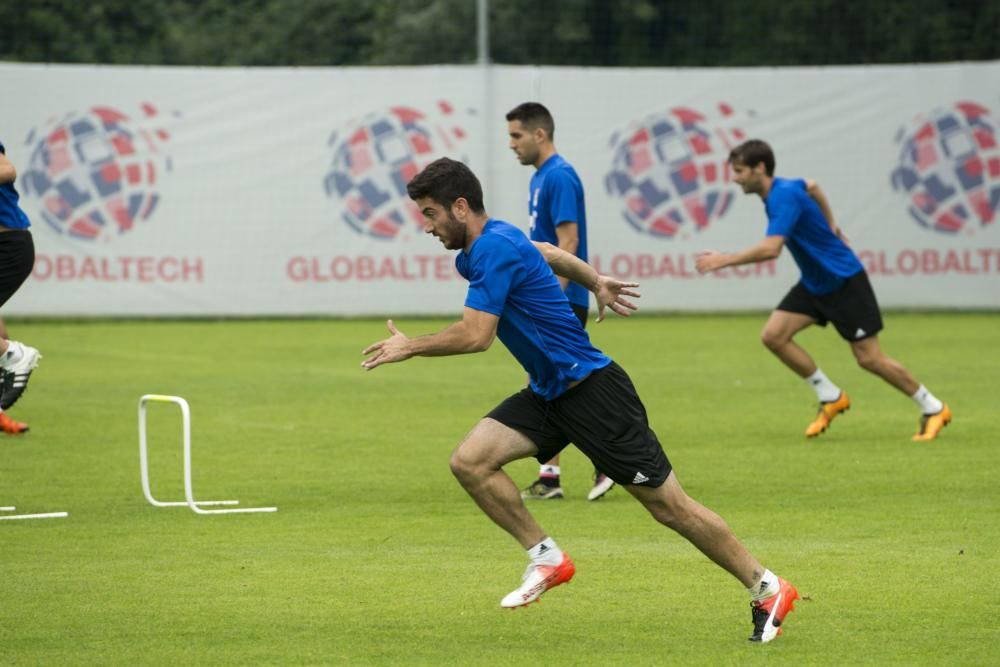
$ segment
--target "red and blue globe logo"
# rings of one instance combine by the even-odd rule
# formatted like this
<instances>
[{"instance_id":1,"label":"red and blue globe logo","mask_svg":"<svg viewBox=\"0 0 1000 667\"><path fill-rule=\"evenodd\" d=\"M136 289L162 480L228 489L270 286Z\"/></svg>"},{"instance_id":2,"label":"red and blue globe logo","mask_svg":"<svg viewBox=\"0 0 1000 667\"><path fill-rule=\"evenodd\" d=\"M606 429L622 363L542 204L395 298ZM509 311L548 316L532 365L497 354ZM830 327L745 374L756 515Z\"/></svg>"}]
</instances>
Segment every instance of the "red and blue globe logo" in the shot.
<instances>
[{"instance_id":1,"label":"red and blue globe logo","mask_svg":"<svg viewBox=\"0 0 1000 667\"><path fill-rule=\"evenodd\" d=\"M325 193L338 202L342 220L357 233L384 240L413 237L422 233L423 223L421 214L406 193L406 184L428 164L439 157L446 155L458 158L455 153L466 139L465 129L453 123L454 109L449 103L443 101L431 112L400 106L369 114L334 133L328 142L333 152L332 164L324 180Z\"/></svg>"},{"instance_id":2,"label":"red and blue globe logo","mask_svg":"<svg viewBox=\"0 0 1000 667\"><path fill-rule=\"evenodd\" d=\"M158 123L158 110L152 105L144 102L136 118L112 107L96 106L84 112L74 112L31 131L27 139L30 161L19 179L25 199L35 203L39 217L59 234L85 241L108 241L132 231L136 225L150 219L159 201L157 184L163 172L171 170L171 159L161 151L161 145L170 138L165 130L151 128L151 123Z\"/></svg>"},{"instance_id":3,"label":"red and blue globe logo","mask_svg":"<svg viewBox=\"0 0 1000 667\"><path fill-rule=\"evenodd\" d=\"M936 109L928 114L919 116L908 125L900 128L895 139L900 148L898 163L891 176L892 188L906 197L908 212L917 223L926 228L946 234L971 233L977 228L993 223L1000 205L1000 148L998 144L997 121L986 107L969 101L960 101L947 108Z\"/></svg>"},{"instance_id":4,"label":"red and blue globe logo","mask_svg":"<svg viewBox=\"0 0 1000 667\"><path fill-rule=\"evenodd\" d=\"M614 134L610 140L613 156L612 166L604 181L609 194L620 200L624 219L639 232L660 238L670 239L691 231L698 232L725 214L735 196L728 159L729 151L744 139L745 132L736 125L736 115L728 104L720 103L715 109L707 112L685 107L675 107L663 113L655 113L633 122L624 130Z\"/></svg>"}]
</instances>

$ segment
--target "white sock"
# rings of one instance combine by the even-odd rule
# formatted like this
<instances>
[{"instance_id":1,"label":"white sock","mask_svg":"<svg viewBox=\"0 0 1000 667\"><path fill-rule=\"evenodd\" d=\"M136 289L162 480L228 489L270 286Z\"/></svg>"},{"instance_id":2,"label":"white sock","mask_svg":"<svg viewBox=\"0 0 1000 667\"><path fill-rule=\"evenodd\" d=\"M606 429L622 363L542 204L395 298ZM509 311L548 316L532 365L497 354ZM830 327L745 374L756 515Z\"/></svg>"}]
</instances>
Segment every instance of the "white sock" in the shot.
<instances>
[{"instance_id":1,"label":"white sock","mask_svg":"<svg viewBox=\"0 0 1000 667\"><path fill-rule=\"evenodd\" d=\"M821 369L817 368L817 370L805 380L815 392L820 402L829 402L836 401L841 394L841 390L825 376Z\"/></svg>"},{"instance_id":2,"label":"white sock","mask_svg":"<svg viewBox=\"0 0 1000 667\"><path fill-rule=\"evenodd\" d=\"M552 566L560 564L563 558L563 553L551 537L546 537L545 539L527 550L528 555L533 564L540 565L548 565Z\"/></svg>"},{"instance_id":3,"label":"white sock","mask_svg":"<svg viewBox=\"0 0 1000 667\"><path fill-rule=\"evenodd\" d=\"M541 465L539 475L540 478L554 478L558 479L560 475L560 466L549 465Z\"/></svg>"},{"instance_id":4,"label":"white sock","mask_svg":"<svg viewBox=\"0 0 1000 667\"><path fill-rule=\"evenodd\" d=\"M20 361L24 354L23 344L16 341L9 341L9 346L7 352L0 357L0 366L7 368Z\"/></svg>"},{"instance_id":5,"label":"white sock","mask_svg":"<svg viewBox=\"0 0 1000 667\"><path fill-rule=\"evenodd\" d=\"M769 570L765 570L758 585L747 589L753 600L758 602L773 596L779 592L779 582L777 576Z\"/></svg>"},{"instance_id":6,"label":"white sock","mask_svg":"<svg viewBox=\"0 0 1000 667\"><path fill-rule=\"evenodd\" d=\"M910 397L921 407L923 413L929 415L939 413L943 408L943 403L927 390L925 386L920 385L919 389Z\"/></svg>"}]
</instances>

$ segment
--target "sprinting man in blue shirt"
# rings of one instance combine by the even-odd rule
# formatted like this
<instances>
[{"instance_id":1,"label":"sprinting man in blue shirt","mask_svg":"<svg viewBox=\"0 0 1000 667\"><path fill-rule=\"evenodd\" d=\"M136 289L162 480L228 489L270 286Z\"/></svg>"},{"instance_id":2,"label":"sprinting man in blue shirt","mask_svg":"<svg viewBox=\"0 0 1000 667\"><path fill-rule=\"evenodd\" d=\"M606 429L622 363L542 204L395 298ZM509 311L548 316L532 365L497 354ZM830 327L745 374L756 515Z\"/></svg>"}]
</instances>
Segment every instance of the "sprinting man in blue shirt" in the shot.
<instances>
[{"instance_id":1,"label":"sprinting man in blue shirt","mask_svg":"<svg viewBox=\"0 0 1000 667\"><path fill-rule=\"evenodd\" d=\"M19 195L14 186L17 174L14 164L7 158L4 145L0 141L0 307L9 300L29 276L33 267L35 254L29 219L19 205ZM19 434L29 430L28 425L8 418L4 411L12 407L26 389L29 379L41 356L37 349L6 338L5 326L0 341L0 430L10 434Z\"/></svg>"},{"instance_id":2,"label":"sprinting man in blue shirt","mask_svg":"<svg viewBox=\"0 0 1000 667\"><path fill-rule=\"evenodd\" d=\"M774 259L787 246L801 272L801 279L788 293L771 314L762 332L763 344L813 388L820 403L816 418L807 427L805 436L814 437L825 431L834 418L850 407L849 397L822 372L811 357L793 338L798 332L814 324L824 325L832 321L840 336L848 342L859 365L909 396L920 406L922 413L913 441L933 440L952 419L950 408L934 396L897 361L881 351L878 336L883 327L880 310L866 272L837 225L826 197L814 180L774 178L775 157L769 145L761 140L749 140L732 149L729 157L734 179L745 192L759 195L764 201L768 224L765 240L736 253L705 252L696 259L696 267L703 273L725 267Z\"/></svg>"},{"instance_id":3,"label":"sprinting man in blue shirt","mask_svg":"<svg viewBox=\"0 0 1000 667\"><path fill-rule=\"evenodd\" d=\"M410 339L388 321L390 337L364 348L366 370L418 356L443 356L486 351L497 336L529 374L529 386L509 397L478 422L451 455L450 466L455 477L484 513L525 548L530 561L520 586L501 599L501 607L514 608L535 602L545 591L572 579L576 566L529 513L515 483L502 468L510 462L532 456L544 462L572 443L644 505L656 520L678 532L747 587L752 597L753 641L766 642L774 639L798 595L793 586L760 565L718 515L686 496L654 432L649 427L646 411L625 371L595 347L569 307L555 273L589 287L594 293L600 322L606 306L623 316L636 307L624 297L637 296L633 284L598 275L588 264L548 243L532 243L518 228L487 216L478 179L464 164L443 157L430 164L407 185L408 192L424 216L426 233L433 234L448 249L459 251L455 266L469 284L462 320L437 333Z\"/></svg>"},{"instance_id":4,"label":"sprinting man in blue shirt","mask_svg":"<svg viewBox=\"0 0 1000 667\"><path fill-rule=\"evenodd\" d=\"M554 144L554 119L546 106L536 102L527 102L519 105L507 113L509 145L522 165L530 165L536 168L529 185L529 236L532 241L549 243L580 258L583 262L588 262L587 227L583 185L574 168L558 153ZM522 491L522 498L544 500L563 498L559 455L541 464L538 478ZM585 288L560 276L559 281L573 312L585 329L588 318L589 292ZM599 470L594 470L594 486L588 494L588 500L598 500L614 487L614 481Z\"/></svg>"}]
</instances>

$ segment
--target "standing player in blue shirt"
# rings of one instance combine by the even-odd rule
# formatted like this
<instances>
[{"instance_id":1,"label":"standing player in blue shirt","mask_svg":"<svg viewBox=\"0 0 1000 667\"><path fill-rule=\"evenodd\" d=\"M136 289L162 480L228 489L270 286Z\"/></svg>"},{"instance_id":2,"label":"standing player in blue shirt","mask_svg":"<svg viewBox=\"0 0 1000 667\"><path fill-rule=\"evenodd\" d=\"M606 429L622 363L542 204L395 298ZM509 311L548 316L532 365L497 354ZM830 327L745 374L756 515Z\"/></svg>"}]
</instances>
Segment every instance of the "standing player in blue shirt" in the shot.
<instances>
[{"instance_id":1,"label":"standing player in blue shirt","mask_svg":"<svg viewBox=\"0 0 1000 667\"><path fill-rule=\"evenodd\" d=\"M914 441L933 440L952 419L951 410L923 386L897 361L884 354L880 347L877 334L883 327L879 306L863 266L847 244L835 221L827 199L814 180L774 178L775 157L769 145L761 140L749 140L733 149L729 157L735 180L745 192L759 195L764 201L768 222L766 239L753 246L735 253L706 252L697 257L696 266L703 273L725 267L775 259L786 245L801 271L801 278L770 315L762 333L763 343L787 366L805 380L815 391L820 404L817 416L804 433L813 438L826 430L832 420L851 406L847 394L825 376L807 352L793 340L795 334L813 324L825 325L832 321L840 336L848 342L859 365L912 398L923 410Z\"/></svg>"},{"instance_id":2,"label":"standing player in blue shirt","mask_svg":"<svg viewBox=\"0 0 1000 667\"><path fill-rule=\"evenodd\" d=\"M29 276L34 264L34 248L32 236L28 229L30 222L18 204L19 196L13 185L17 175L15 167L6 156L4 145L0 141L0 306L7 302ZM5 336L0 339L0 427L5 433L22 433L28 430L27 425L10 419L3 411L11 407L26 389L29 378L41 357L38 350L16 341L9 341Z\"/></svg>"},{"instance_id":3,"label":"standing player in blue shirt","mask_svg":"<svg viewBox=\"0 0 1000 667\"><path fill-rule=\"evenodd\" d=\"M502 468L510 462L531 456L545 462L572 442L602 470L627 489L660 522L679 533L748 588L752 598L753 641L766 642L774 639L798 595L794 587L761 566L718 515L685 495L654 432L650 429L645 409L625 371L590 343L589 337L570 309L554 272L589 288L595 293L600 322L606 306L623 315L636 307L625 299L635 285L597 274L589 265L548 243L533 244L518 228L486 215L480 182L464 164L443 157L430 164L406 186L425 219L425 232L435 235L447 249L457 250L456 269L469 283L462 320L437 333L410 339L388 321L391 336L364 349L366 370L418 356L443 356L486 351L497 336L529 374L529 386L509 397L482 419L453 451L450 461L451 472L484 513L525 548L530 561L521 585L502 599L501 607L514 608L535 602L545 591L572 579L576 566L529 513L513 481Z\"/></svg>"},{"instance_id":4,"label":"standing player in blue shirt","mask_svg":"<svg viewBox=\"0 0 1000 667\"><path fill-rule=\"evenodd\" d=\"M530 165L536 168L529 185L529 234L532 241L549 243L588 262L586 217L583 186L575 170L556 150L554 143L554 120L547 108L539 103L527 102L519 105L507 113L509 144L522 165ZM556 457L540 465L539 478L522 491L522 497L532 499L558 499L563 497L560 479L560 459ZM588 318L589 292L580 285L560 277L559 282L574 313L585 328ZM614 481L599 470L595 470L593 487L588 494L588 500L598 500L614 487Z\"/></svg>"}]
</instances>

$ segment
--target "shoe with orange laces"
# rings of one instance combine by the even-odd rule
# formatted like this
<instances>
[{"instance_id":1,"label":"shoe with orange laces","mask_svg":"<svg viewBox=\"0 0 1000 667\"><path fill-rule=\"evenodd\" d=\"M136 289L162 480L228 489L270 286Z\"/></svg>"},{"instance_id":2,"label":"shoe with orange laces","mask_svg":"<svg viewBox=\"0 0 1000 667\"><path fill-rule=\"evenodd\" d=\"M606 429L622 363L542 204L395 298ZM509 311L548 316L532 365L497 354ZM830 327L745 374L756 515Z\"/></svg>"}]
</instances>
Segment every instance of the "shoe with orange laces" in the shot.
<instances>
[{"instance_id":1,"label":"shoe with orange laces","mask_svg":"<svg viewBox=\"0 0 1000 667\"><path fill-rule=\"evenodd\" d=\"M846 392L842 391L837 399L831 402L824 402L820 404L816 417L812 423L806 428L805 435L808 437L816 437L827 429L834 418L843 412L847 411L850 407L850 402Z\"/></svg>"},{"instance_id":2,"label":"shoe with orange laces","mask_svg":"<svg viewBox=\"0 0 1000 667\"><path fill-rule=\"evenodd\" d=\"M952 414L947 404L944 404L941 410L937 413L929 415L922 415L917 432L912 439L914 441L929 441L935 439L942 429L952 421Z\"/></svg>"},{"instance_id":3,"label":"shoe with orange laces","mask_svg":"<svg viewBox=\"0 0 1000 667\"><path fill-rule=\"evenodd\" d=\"M779 590L777 594L762 601L755 601L751 602L752 618L754 633L749 637L749 641L765 643L772 640L782 633L781 626L787 614L794 609L794 601L801 598L794 586L779 577Z\"/></svg>"},{"instance_id":4,"label":"shoe with orange laces","mask_svg":"<svg viewBox=\"0 0 1000 667\"><path fill-rule=\"evenodd\" d=\"M504 597L501 602L501 606L505 608L515 608L528 605L538 600L544 592L554 587L570 581L575 573L575 565L568 555L564 553L562 561L558 565L552 566L530 564L523 575L523 582L521 586Z\"/></svg>"},{"instance_id":5,"label":"shoe with orange laces","mask_svg":"<svg viewBox=\"0 0 1000 667\"><path fill-rule=\"evenodd\" d=\"M29 430L29 426L25 423L18 422L13 420L4 413L0 413L0 430L8 434L20 434Z\"/></svg>"}]
</instances>

